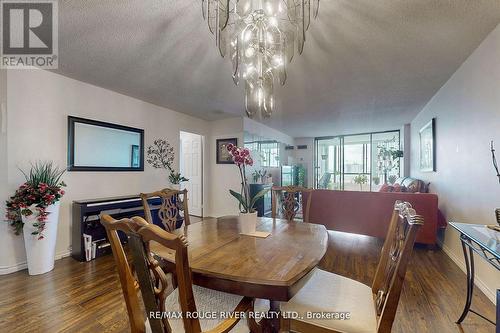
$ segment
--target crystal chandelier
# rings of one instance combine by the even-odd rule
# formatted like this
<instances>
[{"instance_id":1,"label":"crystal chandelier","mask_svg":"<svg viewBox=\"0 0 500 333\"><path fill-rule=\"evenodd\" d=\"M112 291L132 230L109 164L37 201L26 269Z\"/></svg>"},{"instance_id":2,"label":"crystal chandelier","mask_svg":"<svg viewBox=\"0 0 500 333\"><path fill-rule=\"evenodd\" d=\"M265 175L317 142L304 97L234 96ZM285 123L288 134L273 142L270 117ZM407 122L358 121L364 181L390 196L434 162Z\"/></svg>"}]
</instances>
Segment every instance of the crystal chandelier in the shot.
<instances>
[{"instance_id":1,"label":"crystal chandelier","mask_svg":"<svg viewBox=\"0 0 500 333\"><path fill-rule=\"evenodd\" d=\"M286 70L287 65L293 58L296 46L299 54L303 51L306 32L310 25L311 17L317 17L319 8L319 0L202 0L203 17L207 20L210 32L215 35L216 43L222 58L228 53L232 63L233 75L233 81L237 86L241 80L245 82L245 108L248 116L260 115L264 117L270 117L274 108L274 99L273 95L275 80L284 85L287 78Z\"/></svg>"}]
</instances>

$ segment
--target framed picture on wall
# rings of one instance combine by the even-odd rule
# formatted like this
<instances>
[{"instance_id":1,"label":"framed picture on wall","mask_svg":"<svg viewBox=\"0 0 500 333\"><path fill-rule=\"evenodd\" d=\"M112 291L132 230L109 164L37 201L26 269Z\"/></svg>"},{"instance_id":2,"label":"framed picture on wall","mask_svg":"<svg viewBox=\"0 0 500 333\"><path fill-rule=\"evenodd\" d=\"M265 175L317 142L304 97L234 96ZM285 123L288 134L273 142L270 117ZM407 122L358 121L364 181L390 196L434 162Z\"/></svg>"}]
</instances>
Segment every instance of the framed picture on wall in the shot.
<instances>
[{"instance_id":1,"label":"framed picture on wall","mask_svg":"<svg viewBox=\"0 0 500 333\"><path fill-rule=\"evenodd\" d=\"M434 118L421 128L419 133L420 139L420 170L423 172L432 172L436 171L436 138L435 134L436 119Z\"/></svg>"},{"instance_id":2,"label":"framed picture on wall","mask_svg":"<svg viewBox=\"0 0 500 333\"><path fill-rule=\"evenodd\" d=\"M230 138L228 139L217 139L216 142L216 163L219 164L233 164L233 161L231 156L227 150L227 146L230 144L237 146L237 138Z\"/></svg>"},{"instance_id":3,"label":"framed picture on wall","mask_svg":"<svg viewBox=\"0 0 500 333\"><path fill-rule=\"evenodd\" d=\"M131 166L132 168L136 168L140 166L140 156L139 145L131 145Z\"/></svg>"}]
</instances>

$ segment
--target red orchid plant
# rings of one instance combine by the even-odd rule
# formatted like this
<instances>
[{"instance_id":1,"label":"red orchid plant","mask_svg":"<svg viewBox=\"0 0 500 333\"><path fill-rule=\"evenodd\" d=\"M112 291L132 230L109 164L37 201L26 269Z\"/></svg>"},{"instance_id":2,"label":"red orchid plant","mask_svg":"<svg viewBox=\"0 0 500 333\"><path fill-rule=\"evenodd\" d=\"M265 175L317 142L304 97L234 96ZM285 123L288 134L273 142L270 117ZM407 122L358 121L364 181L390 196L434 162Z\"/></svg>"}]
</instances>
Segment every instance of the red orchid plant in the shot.
<instances>
[{"instance_id":1,"label":"red orchid plant","mask_svg":"<svg viewBox=\"0 0 500 333\"><path fill-rule=\"evenodd\" d=\"M259 198L263 197L270 189L265 189L259 192L253 197L250 196L250 191L248 183L246 177L246 167L250 167L253 166L253 160L250 155L250 151L248 148L238 147L232 144L228 144L227 149L233 160L233 161L239 169L241 180L241 189L240 193L229 189L230 194L238 200L240 208L240 213L251 213L255 212L254 208L255 204Z\"/></svg>"},{"instance_id":2,"label":"red orchid plant","mask_svg":"<svg viewBox=\"0 0 500 333\"><path fill-rule=\"evenodd\" d=\"M21 233L24 225L22 218L36 214L36 218L37 222L32 225L38 229L32 232L33 235L38 235L38 239L44 239L43 233L49 213L46 211L47 207L59 201L66 192L61 188L66 186L61 178L65 170L57 167L50 162L39 162L32 166L29 174L23 173L27 181L19 187L6 203L7 210L6 217L17 236Z\"/></svg>"}]
</instances>

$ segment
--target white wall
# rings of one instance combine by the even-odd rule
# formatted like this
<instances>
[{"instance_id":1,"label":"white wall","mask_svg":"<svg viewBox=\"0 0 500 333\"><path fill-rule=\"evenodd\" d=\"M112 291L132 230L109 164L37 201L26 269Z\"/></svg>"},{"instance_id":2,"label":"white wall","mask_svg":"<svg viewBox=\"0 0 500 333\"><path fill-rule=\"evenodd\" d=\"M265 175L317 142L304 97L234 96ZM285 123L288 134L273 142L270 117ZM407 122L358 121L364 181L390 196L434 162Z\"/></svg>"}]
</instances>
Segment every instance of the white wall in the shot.
<instances>
[{"instance_id":1,"label":"white wall","mask_svg":"<svg viewBox=\"0 0 500 333\"><path fill-rule=\"evenodd\" d=\"M4 202L8 197L10 193L9 192L7 176L7 167L8 163L7 148L7 133L3 131L6 125L7 119L0 114L0 202L0 271L8 255L13 255L12 251L2 248L5 246L9 246L12 236L11 228L3 221L6 212ZM0 70L0 111L1 113L2 104L5 109L7 105L7 70Z\"/></svg>"},{"instance_id":2,"label":"white wall","mask_svg":"<svg viewBox=\"0 0 500 333\"><path fill-rule=\"evenodd\" d=\"M411 173L413 177L420 178L431 183L430 190L439 195L440 208L449 221L483 224L495 224L494 209L500 207L500 186L494 172L489 149L490 140L494 140L500 152L500 26L498 26L440 90L411 124L412 132L412 140ZM437 156L437 173L423 173L419 171L419 128L436 116ZM500 288L500 272L485 264L482 259L478 259L476 268L478 284L493 301L495 289ZM457 232L450 227L445 231L443 249L463 268L463 256Z\"/></svg>"},{"instance_id":3,"label":"white wall","mask_svg":"<svg viewBox=\"0 0 500 333\"><path fill-rule=\"evenodd\" d=\"M244 130L245 131L253 135L271 140L275 140L282 143L289 145L294 145L294 139L288 135L282 132L263 124L251 119L247 118L243 118L243 122Z\"/></svg>"},{"instance_id":4,"label":"white wall","mask_svg":"<svg viewBox=\"0 0 500 333\"><path fill-rule=\"evenodd\" d=\"M166 138L173 146L178 157L180 130L209 136L211 123L113 92L46 71L36 70L8 70L6 85L3 72L0 78L1 88L7 87L7 102L8 124L7 135L0 134L0 193L2 202L23 182L23 178L17 167L28 168L30 161L45 160L52 160L62 167L66 167L67 143L67 116L71 115L100 120L145 129L145 146L151 145L155 138ZM64 179L68 186L66 196L62 199L61 213L56 252L58 256L67 255L69 251L71 226L70 205L73 200L132 194L154 190L168 185L168 176L165 170L156 170L146 164L144 172L69 172L64 175ZM0 274L9 272L21 267L25 259L22 237L13 235L3 222L0 227ZM206 164L205 173L210 175L210 164ZM4 151L6 138L9 143L6 155ZM0 206L4 217L4 205ZM175 163L177 169L178 158Z\"/></svg>"},{"instance_id":5,"label":"white wall","mask_svg":"<svg viewBox=\"0 0 500 333\"><path fill-rule=\"evenodd\" d=\"M216 164L216 139L220 139L237 138L239 147L244 145L243 117L236 118L231 118L210 122L211 136L209 144L210 160L211 168L207 186L210 190L211 202L209 208L210 216L217 217L227 215L233 215L238 214L238 205L236 200L229 194L229 188L239 192L241 187L241 182L238 168L233 164Z\"/></svg>"}]
</instances>

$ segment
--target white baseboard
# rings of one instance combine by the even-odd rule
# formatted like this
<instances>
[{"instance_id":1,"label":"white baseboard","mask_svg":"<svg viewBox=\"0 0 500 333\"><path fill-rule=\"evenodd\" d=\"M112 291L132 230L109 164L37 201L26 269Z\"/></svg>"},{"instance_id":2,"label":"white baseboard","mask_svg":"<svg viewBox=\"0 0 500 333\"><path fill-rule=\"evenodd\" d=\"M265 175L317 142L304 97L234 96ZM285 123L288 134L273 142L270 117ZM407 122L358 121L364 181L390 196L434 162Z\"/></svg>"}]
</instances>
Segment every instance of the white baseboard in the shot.
<instances>
[{"instance_id":1,"label":"white baseboard","mask_svg":"<svg viewBox=\"0 0 500 333\"><path fill-rule=\"evenodd\" d=\"M22 270L27 269L27 261L19 263L9 266L0 266L0 275L3 275L13 273ZM58 260L63 258L68 257L71 255L71 251L67 250L69 251L62 252L55 255L55 260Z\"/></svg>"},{"instance_id":2,"label":"white baseboard","mask_svg":"<svg viewBox=\"0 0 500 333\"><path fill-rule=\"evenodd\" d=\"M439 245L452 261L466 274L466 268L464 258L458 258L456 254L448 247L442 242L438 242ZM490 289L478 276L476 271L474 281L475 286L479 288L490 300L494 304L496 304L496 291Z\"/></svg>"}]
</instances>

